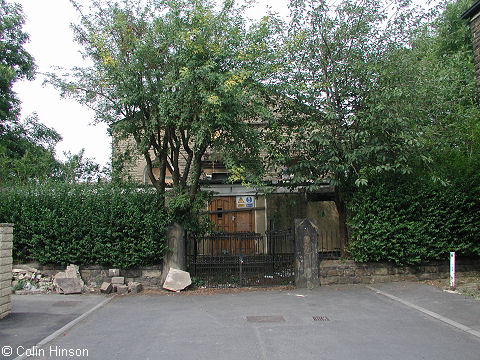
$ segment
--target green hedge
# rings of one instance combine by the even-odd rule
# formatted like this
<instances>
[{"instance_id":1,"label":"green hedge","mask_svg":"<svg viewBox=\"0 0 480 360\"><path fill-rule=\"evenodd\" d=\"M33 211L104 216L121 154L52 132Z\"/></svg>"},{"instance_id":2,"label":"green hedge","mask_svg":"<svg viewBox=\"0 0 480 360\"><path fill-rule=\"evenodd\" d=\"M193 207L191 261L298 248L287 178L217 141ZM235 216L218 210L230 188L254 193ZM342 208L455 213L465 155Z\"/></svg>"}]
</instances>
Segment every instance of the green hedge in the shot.
<instances>
[{"instance_id":1,"label":"green hedge","mask_svg":"<svg viewBox=\"0 0 480 360\"><path fill-rule=\"evenodd\" d=\"M348 249L349 254L354 260L362 262L373 261L387 261L402 265L411 265L433 260L448 259L449 251L456 251L459 255L472 256L480 256L480 188L473 183L465 187L466 182L454 183L443 185L411 178L398 178L380 181L356 193L350 205L350 216L351 239Z\"/></svg>"},{"instance_id":2,"label":"green hedge","mask_svg":"<svg viewBox=\"0 0 480 360\"><path fill-rule=\"evenodd\" d=\"M44 264L64 265L71 263L79 265L89 265L94 264L126 268L156 264L160 262L166 249L165 240L165 230L172 218L160 205L158 197L151 192L139 190L132 186L126 186L78 184L73 185L56 183L33 186L4 189L0 191L0 222L14 223L14 260L18 262L27 262L32 261Z\"/></svg>"}]
</instances>

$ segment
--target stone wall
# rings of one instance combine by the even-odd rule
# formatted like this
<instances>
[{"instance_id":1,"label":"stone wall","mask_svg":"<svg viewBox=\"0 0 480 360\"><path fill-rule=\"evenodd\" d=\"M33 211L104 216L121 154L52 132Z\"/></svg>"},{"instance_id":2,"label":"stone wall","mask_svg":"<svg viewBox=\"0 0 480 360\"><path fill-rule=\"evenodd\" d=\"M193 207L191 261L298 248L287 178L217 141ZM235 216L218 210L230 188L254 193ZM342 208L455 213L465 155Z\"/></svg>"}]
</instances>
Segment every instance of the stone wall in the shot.
<instances>
[{"instance_id":1,"label":"stone wall","mask_svg":"<svg viewBox=\"0 0 480 360\"><path fill-rule=\"evenodd\" d=\"M349 284L369 284L385 282L431 280L449 277L449 261L435 262L423 265L399 267L392 264L378 263L356 263L350 260L322 260L319 264L320 285ZM139 282L146 288L156 288L161 287L162 265L126 270L121 269L120 274L128 282ZM91 287L94 283L98 288L104 282L110 282L108 267L96 266L80 267L80 274L86 285ZM456 262L457 273L480 272L480 259L464 258L459 258ZM43 274L52 276L61 271L65 271L65 267L58 267L44 266L33 263L22 265L14 265L14 267L21 267L26 266L38 269ZM11 289L10 285L11 273L0 278L8 280L8 292L1 292L9 294Z\"/></svg>"},{"instance_id":2,"label":"stone wall","mask_svg":"<svg viewBox=\"0 0 480 360\"><path fill-rule=\"evenodd\" d=\"M11 292L12 264L12 251L13 229L13 224L0 224L0 319L10 314L11 308L10 296Z\"/></svg>"},{"instance_id":3,"label":"stone wall","mask_svg":"<svg viewBox=\"0 0 480 360\"><path fill-rule=\"evenodd\" d=\"M120 268L120 276L124 277L126 282L140 282L145 288L152 287L158 287L162 285L161 280L162 268L161 264L156 266L152 266L125 270ZM113 267L93 266L80 267L80 274L86 286L95 286L100 287L103 282L110 282L109 269ZM34 263L29 263L31 264L15 265L13 267L28 267L38 269L42 274L46 275L53 276L59 272L64 271L66 267L42 265Z\"/></svg>"},{"instance_id":4,"label":"stone wall","mask_svg":"<svg viewBox=\"0 0 480 360\"><path fill-rule=\"evenodd\" d=\"M392 264L380 263L358 263L348 260L325 260L320 262L319 269L321 285L344 284L369 284L387 282L432 280L449 277L449 261L432 262L424 265L399 267ZM480 271L480 259L461 258L456 261L456 269L457 273L464 273Z\"/></svg>"},{"instance_id":5,"label":"stone wall","mask_svg":"<svg viewBox=\"0 0 480 360\"><path fill-rule=\"evenodd\" d=\"M127 157L123 162L123 170L124 180L129 179L139 184L144 184L145 178L144 179L146 163L145 159L136 153L136 144L134 139L132 138L122 140L118 140L115 136L113 136L112 147L112 157L113 161ZM130 153L130 156L126 155Z\"/></svg>"}]
</instances>

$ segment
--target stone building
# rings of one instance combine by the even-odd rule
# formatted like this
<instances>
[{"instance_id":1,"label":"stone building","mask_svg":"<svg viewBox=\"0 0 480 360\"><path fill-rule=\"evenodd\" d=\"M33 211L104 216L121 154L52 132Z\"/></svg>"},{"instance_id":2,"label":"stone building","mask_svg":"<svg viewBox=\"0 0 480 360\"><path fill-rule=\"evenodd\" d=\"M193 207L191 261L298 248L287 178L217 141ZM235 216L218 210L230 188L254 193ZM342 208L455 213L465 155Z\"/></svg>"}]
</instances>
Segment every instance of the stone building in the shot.
<instances>
[{"instance_id":1,"label":"stone building","mask_svg":"<svg viewBox=\"0 0 480 360\"><path fill-rule=\"evenodd\" d=\"M292 191L286 188L273 185L272 190L268 195L257 189L245 187L239 183L228 183L228 171L217 155L207 151L202 160L202 171L201 180L202 190L207 190L214 193L207 210L211 221L216 225L218 230L229 233L246 232L265 235L266 231L279 231L293 228L295 218L315 218L319 225L319 237L318 250L331 253L340 253L340 247L338 215L333 198L333 188L327 185L316 194L307 196L303 193ZM122 161L124 176L142 185L151 185L147 172L147 164L142 155L129 155L128 160ZM113 160L120 158L122 153L135 154L135 140L129 140L113 141ZM172 181L167 169L166 182ZM260 247L267 251L267 241ZM277 179L268 179L269 183L275 184ZM178 166L185 166L181 162Z\"/></svg>"},{"instance_id":2,"label":"stone building","mask_svg":"<svg viewBox=\"0 0 480 360\"><path fill-rule=\"evenodd\" d=\"M474 56L475 68L476 80L478 93L480 94L480 0L478 0L466 11L461 15L462 19L469 20L472 36Z\"/></svg>"}]
</instances>

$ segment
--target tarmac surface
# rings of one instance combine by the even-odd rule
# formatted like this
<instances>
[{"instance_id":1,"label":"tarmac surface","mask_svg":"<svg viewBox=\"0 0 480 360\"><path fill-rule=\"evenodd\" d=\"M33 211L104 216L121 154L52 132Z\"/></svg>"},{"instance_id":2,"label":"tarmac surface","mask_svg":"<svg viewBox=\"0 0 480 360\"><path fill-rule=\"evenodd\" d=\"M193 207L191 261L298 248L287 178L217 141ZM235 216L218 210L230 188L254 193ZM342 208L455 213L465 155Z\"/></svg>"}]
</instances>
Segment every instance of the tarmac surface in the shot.
<instances>
[{"instance_id":1,"label":"tarmac surface","mask_svg":"<svg viewBox=\"0 0 480 360\"><path fill-rule=\"evenodd\" d=\"M0 322L0 346L2 353L10 348L13 354L7 359L24 358L28 351L36 359L296 359L343 359L347 360L422 359L443 360L480 359L480 301L466 296L448 293L424 284L400 282L367 286L329 286L310 290L261 291L199 296L187 296L176 294L169 296L149 295L117 296L105 304L105 297L88 295L73 296L49 295L13 296L13 314ZM33 346L87 310L97 306L95 310L72 323L70 328L57 333L57 337L38 347Z\"/></svg>"},{"instance_id":2,"label":"tarmac surface","mask_svg":"<svg viewBox=\"0 0 480 360\"><path fill-rule=\"evenodd\" d=\"M24 353L47 337L52 334L105 300L105 296L85 295L71 295L65 296L53 294L39 294L35 295L12 295L12 313L7 317L0 321L0 359L13 359L17 357L17 352ZM4 351L5 346L13 348L12 356L5 356Z\"/></svg>"}]
</instances>

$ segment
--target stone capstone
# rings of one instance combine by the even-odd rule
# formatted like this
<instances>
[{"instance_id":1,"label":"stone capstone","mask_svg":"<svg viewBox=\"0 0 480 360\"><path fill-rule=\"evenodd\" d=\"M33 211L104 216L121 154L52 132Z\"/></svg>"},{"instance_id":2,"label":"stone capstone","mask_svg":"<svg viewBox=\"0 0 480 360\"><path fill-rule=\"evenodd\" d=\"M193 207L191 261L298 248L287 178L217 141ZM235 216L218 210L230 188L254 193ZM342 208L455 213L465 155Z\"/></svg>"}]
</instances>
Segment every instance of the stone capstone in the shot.
<instances>
[{"instance_id":1,"label":"stone capstone","mask_svg":"<svg viewBox=\"0 0 480 360\"><path fill-rule=\"evenodd\" d=\"M53 283L58 293L64 294L68 294L81 293L84 286L84 283L80 276L79 267L76 265L70 264L64 272L60 272L55 275Z\"/></svg>"},{"instance_id":2,"label":"stone capstone","mask_svg":"<svg viewBox=\"0 0 480 360\"><path fill-rule=\"evenodd\" d=\"M189 273L178 269L170 268L165 281L163 285L163 288L168 290L177 292L182 290L189 286L192 282Z\"/></svg>"},{"instance_id":3,"label":"stone capstone","mask_svg":"<svg viewBox=\"0 0 480 360\"><path fill-rule=\"evenodd\" d=\"M56 288L58 293L67 295L70 294L77 294L82 293L83 285L83 281L80 279L75 278L71 278L65 277L67 278L60 278L56 279Z\"/></svg>"}]
</instances>

